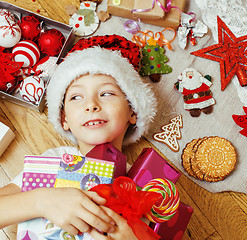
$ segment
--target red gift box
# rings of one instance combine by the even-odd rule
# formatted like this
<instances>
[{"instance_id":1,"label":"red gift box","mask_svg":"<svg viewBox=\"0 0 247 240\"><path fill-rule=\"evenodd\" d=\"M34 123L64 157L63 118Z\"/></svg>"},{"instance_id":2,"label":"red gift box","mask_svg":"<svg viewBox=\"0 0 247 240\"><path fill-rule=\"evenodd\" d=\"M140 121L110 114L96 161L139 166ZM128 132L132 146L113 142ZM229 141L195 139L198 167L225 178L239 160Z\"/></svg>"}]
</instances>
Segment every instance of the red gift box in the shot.
<instances>
[{"instance_id":1,"label":"red gift box","mask_svg":"<svg viewBox=\"0 0 247 240\"><path fill-rule=\"evenodd\" d=\"M184 232L186 229L190 219L193 212L193 209L189 206L182 203L180 203L177 213L168 221L163 223L150 223L150 227L159 235L161 236L161 240L178 240L182 239Z\"/></svg>"},{"instance_id":2,"label":"red gift box","mask_svg":"<svg viewBox=\"0 0 247 240\"><path fill-rule=\"evenodd\" d=\"M114 178L121 176L126 176L126 169L127 159L126 155L121 152L110 143L106 143L104 144L96 145L91 151L86 154L86 157L89 157L103 160L110 161L115 163L115 167Z\"/></svg>"},{"instance_id":3,"label":"red gift box","mask_svg":"<svg viewBox=\"0 0 247 240\"><path fill-rule=\"evenodd\" d=\"M139 156L132 166L127 174L128 177L132 178L139 187L143 187L146 183L155 178L165 178L170 180L175 184L181 175L182 174L175 169L160 155L152 148L144 148ZM177 213L168 221L161 223L150 223L149 226L160 236L162 240L181 240L188 224L193 211L191 207L184 204L180 202Z\"/></svg>"},{"instance_id":4,"label":"red gift box","mask_svg":"<svg viewBox=\"0 0 247 240\"><path fill-rule=\"evenodd\" d=\"M146 183L155 178L165 178L175 183L179 178L182 174L176 170L160 155L152 148L144 148L143 150L137 159L132 166L127 174L127 176L134 180L134 181L139 187L143 187Z\"/></svg>"}]
</instances>

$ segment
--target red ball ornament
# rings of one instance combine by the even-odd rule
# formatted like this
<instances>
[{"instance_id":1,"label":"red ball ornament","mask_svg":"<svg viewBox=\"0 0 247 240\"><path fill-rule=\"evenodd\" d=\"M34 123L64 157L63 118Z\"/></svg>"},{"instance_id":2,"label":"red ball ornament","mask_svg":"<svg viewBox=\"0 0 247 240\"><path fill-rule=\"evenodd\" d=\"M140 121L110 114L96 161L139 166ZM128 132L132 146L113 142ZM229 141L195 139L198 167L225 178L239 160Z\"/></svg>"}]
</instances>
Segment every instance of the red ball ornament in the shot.
<instances>
[{"instance_id":1,"label":"red ball ornament","mask_svg":"<svg viewBox=\"0 0 247 240\"><path fill-rule=\"evenodd\" d=\"M40 34L41 30L41 25L39 20L33 16L24 16L26 17L22 17L20 25L22 38L28 40L33 40L37 39Z\"/></svg>"},{"instance_id":2,"label":"red ball ornament","mask_svg":"<svg viewBox=\"0 0 247 240\"><path fill-rule=\"evenodd\" d=\"M41 34L38 40L38 43L40 47L42 53L52 56L58 55L61 50L65 41L65 38L61 32L55 29L49 29L42 33Z\"/></svg>"}]
</instances>

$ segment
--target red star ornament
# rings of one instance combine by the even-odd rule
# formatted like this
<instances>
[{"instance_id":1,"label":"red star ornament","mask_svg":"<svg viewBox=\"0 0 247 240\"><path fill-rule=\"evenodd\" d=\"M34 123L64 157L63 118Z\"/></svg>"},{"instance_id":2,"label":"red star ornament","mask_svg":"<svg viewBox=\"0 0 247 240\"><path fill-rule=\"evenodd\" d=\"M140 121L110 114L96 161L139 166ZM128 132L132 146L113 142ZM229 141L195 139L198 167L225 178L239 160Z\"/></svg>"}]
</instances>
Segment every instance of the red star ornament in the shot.
<instances>
[{"instance_id":1,"label":"red star ornament","mask_svg":"<svg viewBox=\"0 0 247 240\"><path fill-rule=\"evenodd\" d=\"M219 43L199 50L191 53L193 55L219 62L220 63L221 83L221 90L223 91L226 87L234 75L236 74L238 78L239 82L242 87L247 85L247 76L246 72L247 68L247 35L237 38L230 30L227 26L221 19L218 15L217 17L218 31L218 41Z\"/></svg>"}]
</instances>

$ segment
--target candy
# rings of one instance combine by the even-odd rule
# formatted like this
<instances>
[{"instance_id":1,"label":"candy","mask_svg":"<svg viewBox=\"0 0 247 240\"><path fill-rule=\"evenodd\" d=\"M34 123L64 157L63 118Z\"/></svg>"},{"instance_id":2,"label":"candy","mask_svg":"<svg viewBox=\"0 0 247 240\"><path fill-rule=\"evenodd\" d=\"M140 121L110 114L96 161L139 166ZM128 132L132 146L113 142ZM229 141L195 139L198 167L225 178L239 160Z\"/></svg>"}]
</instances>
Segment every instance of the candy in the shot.
<instances>
[{"instance_id":1,"label":"candy","mask_svg":"<svg viewBox=\"0 0 247 240\"><path fill-rule=\"evenodd\" d=\"M180 197L179 199L179 194L176 188L175 184L167 179L156 178L147 183L142 189L142 191L150 191L159 193L164 197L154 205L149 213L148 213L144 216L149 220L153 222L158 223L164 222L170 220L175 214L179 205Z\"/></svg>"}]
</instances>

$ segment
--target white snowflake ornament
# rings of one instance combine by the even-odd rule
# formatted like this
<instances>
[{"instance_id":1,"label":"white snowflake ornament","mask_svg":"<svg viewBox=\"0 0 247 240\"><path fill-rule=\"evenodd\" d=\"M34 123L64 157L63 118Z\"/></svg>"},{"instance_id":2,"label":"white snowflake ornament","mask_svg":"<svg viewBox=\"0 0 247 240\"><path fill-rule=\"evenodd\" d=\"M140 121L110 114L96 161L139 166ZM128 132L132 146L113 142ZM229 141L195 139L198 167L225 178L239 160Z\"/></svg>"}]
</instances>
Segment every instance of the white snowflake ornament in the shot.
<instances>
[{"instance_id":1,"label":"white snowflake ornament","mask_svg":"<svg viewBox=\"0 0 247 240\"><path fill-rule=\"evenodd\" d=\"M15 18L14 14L6 9L0 9L0 22L13 23L15 22Z\"/></svg>"},{"instance_id":2,"label":"white snowflake ornament","mask_svg":"<svg viewBox=\"0 0 247 240\"><path fill-rule=\"evenodd\" d=\"M80 9L76 10L78 11L72 15L69 21L69 25L72 26L74 31L75 35L80 36L87 36L93 34L97 29L99 25L99 19L96 12L97 3L89 1L83 1L80 5Z\"/></svg>"},{"instance_id":3,"label":"white snowflake ornament","mask_svg":"<svg viewBox=\"0 0 247 240\"><path fill-rule=\"evenodd\" d=\"M0 46L6 48L10 48L14 46L20 41L21 37L21 30L18 24L14 22L1 21L0 24Z\"/></svg>"}]
</instances>

